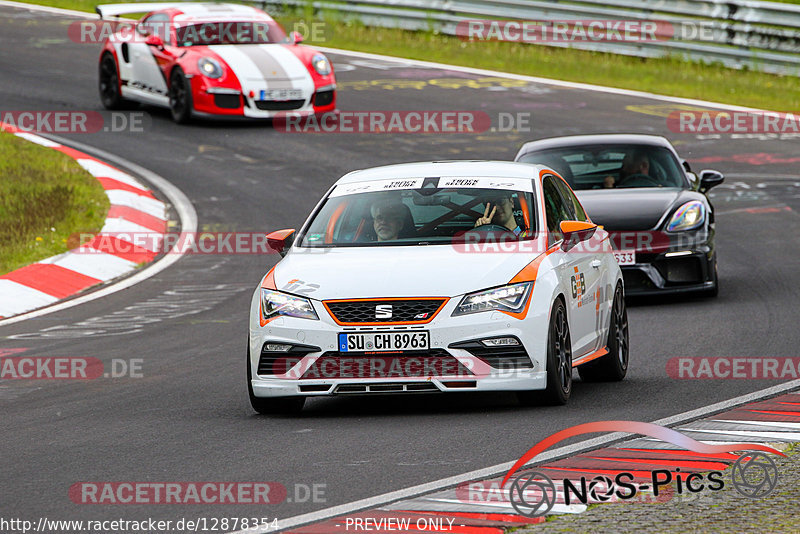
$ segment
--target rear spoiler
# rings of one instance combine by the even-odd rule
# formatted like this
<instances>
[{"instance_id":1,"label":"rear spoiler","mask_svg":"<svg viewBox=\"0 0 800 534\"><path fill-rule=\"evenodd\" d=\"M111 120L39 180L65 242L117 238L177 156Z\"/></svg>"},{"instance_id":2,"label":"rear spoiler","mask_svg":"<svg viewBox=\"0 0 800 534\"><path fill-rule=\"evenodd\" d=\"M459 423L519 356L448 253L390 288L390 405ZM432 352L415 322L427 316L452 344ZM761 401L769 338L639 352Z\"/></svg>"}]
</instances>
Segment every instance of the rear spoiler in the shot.
<instances>
[{"instance_id":1,"label":"rear spoiler","mask_svg":"<svg viewBox=\"0 0 800 534\"><path fill-rule=\"evenodd\" d=\"M181 2L162 2L160 3L138 3L116 4L110 4L98 5L95 9L101 19L108 17L116 16L133 13L148 13L154 11L170 8L180 8Z\"/></svg>"}]
</instances>

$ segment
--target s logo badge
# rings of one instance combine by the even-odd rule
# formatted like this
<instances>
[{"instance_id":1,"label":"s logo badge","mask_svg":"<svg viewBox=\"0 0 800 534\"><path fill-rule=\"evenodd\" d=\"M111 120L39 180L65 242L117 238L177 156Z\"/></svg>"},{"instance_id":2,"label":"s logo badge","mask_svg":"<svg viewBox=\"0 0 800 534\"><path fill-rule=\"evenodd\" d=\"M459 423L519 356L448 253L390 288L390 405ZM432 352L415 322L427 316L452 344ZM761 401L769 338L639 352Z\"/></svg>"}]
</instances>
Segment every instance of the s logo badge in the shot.
<instances>
[{"instance_id":1,"label":"s logo badge","mask_svg":"<svg viewBox=\"0 0 800 534\"><path fill-rule=\"evenodd\" d=\"M375 319L392 319L392 305L376 305L375 310Z\"/></svg>"}]
</instances>

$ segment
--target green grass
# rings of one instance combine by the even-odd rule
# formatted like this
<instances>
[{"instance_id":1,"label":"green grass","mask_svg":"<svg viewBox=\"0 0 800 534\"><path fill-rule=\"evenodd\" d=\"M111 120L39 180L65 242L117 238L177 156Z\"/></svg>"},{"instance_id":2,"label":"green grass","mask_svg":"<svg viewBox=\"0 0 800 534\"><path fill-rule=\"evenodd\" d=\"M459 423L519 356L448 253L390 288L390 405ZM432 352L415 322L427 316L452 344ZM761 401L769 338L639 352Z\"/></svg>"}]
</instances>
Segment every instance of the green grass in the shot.
<instances>
[{"instance_id":1,"label":"green grass","mask_svg":"<svg viewBox=\"0 0 800 534\"><path fill-rule=\"evenodd\" d=\"M0 275L47 257L64 252L78 244L78 234L82 232L96 232L101 229L110 204L100 183L71 158L57 151L40 146L5 132L0 132Z\"/></svg>"},{"instance_id":2,"label":"green grass","mask_svg":"<svg viewBox=\"0 0 800 534\"><path fill-rule=\"evenodd\" d=\"M330 13L322 13L328 28L324 40L306 42L324 46L524 74L556 79L594 84L780 111L800 111L800 77L767 74L755 71L730 69L721 65L687 61L677 57L654 59L635 58L611 54L509 42L466 42L454 37L433 33L366 27ZM42 0L37 3L58 7L88 11L94 11L97 0ZM290 30L294 21L303 19L307 22L312 12L306 8L276 17Z\"/></svg>"}]
</instances>

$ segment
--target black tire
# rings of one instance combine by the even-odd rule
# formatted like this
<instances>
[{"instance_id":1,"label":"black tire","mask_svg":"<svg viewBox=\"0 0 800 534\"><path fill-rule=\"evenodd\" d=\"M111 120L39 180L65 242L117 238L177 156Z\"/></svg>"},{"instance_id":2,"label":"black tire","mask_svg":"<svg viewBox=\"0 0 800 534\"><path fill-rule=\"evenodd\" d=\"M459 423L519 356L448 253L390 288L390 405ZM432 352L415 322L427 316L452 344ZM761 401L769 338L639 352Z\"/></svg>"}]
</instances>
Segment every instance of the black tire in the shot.
<instances>
[{"instance_id":1,"label":"black tire","mask_svg":"<svg viewBox=\"0 0 800 534\"><path fill-rule=\"evenodd\" d=\"M174 121L179 124L185 124L191 119L193 106L192 101L191 84L180 67L176 67L172 72L170 76L169 99L169 105L171 114Z\"/></svg>"},{"instance_id":2,"label":"black tire","mask_svg":"<svg viewBox=\"0 0 800 534\"><path fill-rule=\"evenodd\" d=\"M106 109L113 110L118 110L123 109L131 103L124 99L120 94L118 70L116 62L110 53L105 53L102 58L99 65L99 81L98 86L101 102Z\"/></svg>"},{"instance_id":3,"label":"black tire","mask_svg":"<svg viewBox=\"0 0 800 534\"><path fill-rule=\"evenodd\" d=\"M250 403L253 409L258 413L262 415L291 415L298 414L302 411L305 401L305 397L255 397L252 387L252 374L250 362L250 352L248 343L247 358L247 384Z\"/></svg>"},{"instance_id":4,"label":"black tire","mask_svg":"<svg viewBox=\"0 0 800 534\"><path fill-rule=\"evenodd\" d=\"M556 299L551 314L547 345L547 385L545 391L529 391L516 393L521 405L547 404L552 405L563 405L567 403L571 394L572 386L572 351L568 320L565 307L561 299Z\"/></svg>"},{"instance_id":5,"label":"black tire","mask_svg":"<svg viewBox=\"0 0 800 534\"><path fill-rule=\"evenodd\" d=\"M622 285L618 284L614 296L611 313L611 323L609 329L606 347L609 354L578 367L578 371L582 380L588 382L611 381L620 381L624 379L627 372L629 360L629 332L627 314Z\"/></svg>"}]
</instances>

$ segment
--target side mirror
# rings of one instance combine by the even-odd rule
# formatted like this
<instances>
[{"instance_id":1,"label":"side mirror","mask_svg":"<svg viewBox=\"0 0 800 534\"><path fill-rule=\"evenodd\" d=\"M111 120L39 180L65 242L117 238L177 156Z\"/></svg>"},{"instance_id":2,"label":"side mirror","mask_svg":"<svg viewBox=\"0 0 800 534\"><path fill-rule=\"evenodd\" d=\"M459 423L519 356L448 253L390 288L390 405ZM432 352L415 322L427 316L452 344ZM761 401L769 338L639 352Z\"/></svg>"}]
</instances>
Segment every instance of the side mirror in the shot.
<instances>
[{"instance_id":1,"label":"side mirror","mask_svg":"<svg viewBox=\"0 0 800 534\"><path fill-rule=\"evenodd\" d=\"M290 34L290 41L295 45L302 43L304 40L303 36L298 32L293 30Z\"/></svg>"},{"instance_id":2,"label":"side mirror","mask_svg":"<svg viewBox=\"0 0 800 534\"><path fill-rule=\"evenodd\" d=\"M270 249L279 253L283 257L284 257L294 242L295 234L295 229L285 229L272 232L266 235L267 243Z\"/></svg>"},{"instance_id":3,"label":"side mirror","mask_svg":"<svg viewBox=\"0 0 800 534\"><path fill-rule=\"evenodd\" d=\"M158 35L152 34L146 37L145 42L148 46L153 46L163 50L164 44L162 39Z\"/></svg>"},{"instance_id":4,"label":"side mirror","mask_svg":"<svg viewBox=\"0 0 800 534\"><path fill-rule=\"evenodd\" d=\"M724 182L724 175L718 171L714 170L702 170L700 173L700 187L703 192L707 191L713 187L714 187Z\"/></svg>"},{"instance_id":5,"label":"side mirror","mask_svg":"<svg viewBox=\"0 0 800 534\"><path fill-rule=\"evenodd\" d=\"M560 229L563 235L562 249L566 251L572 248L580 242L586 241L592 237L597 230L598 226L592 223L580 221L562 221L560 224Z\"/></svg>"}]
</instances>

